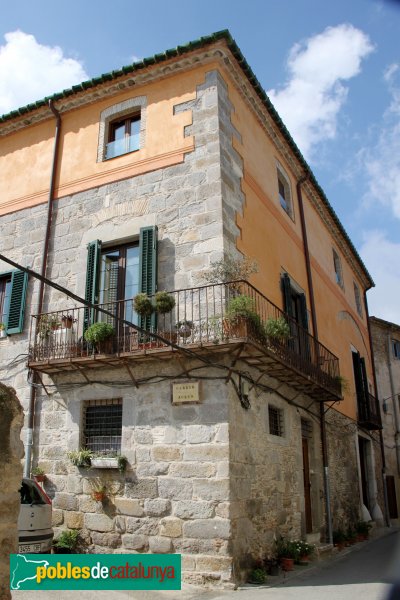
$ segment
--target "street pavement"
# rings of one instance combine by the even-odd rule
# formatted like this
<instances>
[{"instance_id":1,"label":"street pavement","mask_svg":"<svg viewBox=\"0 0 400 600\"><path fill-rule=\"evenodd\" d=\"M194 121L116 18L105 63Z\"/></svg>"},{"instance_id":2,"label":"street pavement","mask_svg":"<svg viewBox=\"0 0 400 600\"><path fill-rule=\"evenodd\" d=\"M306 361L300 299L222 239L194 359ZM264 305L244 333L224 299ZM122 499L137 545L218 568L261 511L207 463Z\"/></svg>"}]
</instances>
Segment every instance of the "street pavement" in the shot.
<instances>
[{"instance_id":1,"label":"street pavement","mask_svg":"<svg viewBox=\"0 0 400 600\"><path fill-rule=\"evenodd\" d=\"M245 585L236 590L206 590L186 585L182 591L90 591L86 592L74 591L13 591L12 600L228 600L386 600L390 587L390 581L397 577L400 581L400 530L389 529L382 531L383 535L351 547L328 559L311 563L310 567L296 567L296 571L284 577L270 577L268 583L262 586Z\"/></svg>"}]
</instances>

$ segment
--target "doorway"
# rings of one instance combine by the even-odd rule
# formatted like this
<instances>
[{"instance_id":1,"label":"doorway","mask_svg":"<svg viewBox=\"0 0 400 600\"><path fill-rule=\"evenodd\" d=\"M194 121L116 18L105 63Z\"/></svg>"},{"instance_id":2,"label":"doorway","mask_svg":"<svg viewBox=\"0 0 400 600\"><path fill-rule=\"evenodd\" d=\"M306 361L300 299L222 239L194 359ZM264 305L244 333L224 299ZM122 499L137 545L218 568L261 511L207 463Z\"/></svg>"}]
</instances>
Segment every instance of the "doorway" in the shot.
<instances>
[{"instance_id":1,"label":"doorway","mask_svg":"<svg viewBox=\"0 0 400 600\"><path fill-rule=\"evenodd\" d=\"M313 524L312 519L311 483L310 474L310 441L312 437L312 426L311 422L305 419L301 419L302 443L303 473L304 499L305 529L306 533L312 533Z\"/></svg>"}]
</instances>

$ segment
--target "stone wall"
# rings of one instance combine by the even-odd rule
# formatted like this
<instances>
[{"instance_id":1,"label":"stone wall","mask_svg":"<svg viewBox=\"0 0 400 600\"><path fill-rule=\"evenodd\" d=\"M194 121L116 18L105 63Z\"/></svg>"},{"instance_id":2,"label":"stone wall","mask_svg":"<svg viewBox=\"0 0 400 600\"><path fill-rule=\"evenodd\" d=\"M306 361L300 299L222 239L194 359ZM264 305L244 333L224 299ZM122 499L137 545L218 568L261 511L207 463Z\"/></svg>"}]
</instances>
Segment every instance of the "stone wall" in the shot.
<instances>
[{"instance_id":1,"label":"stone wall","mask_svg":"<svg viewBox=\"0 0 400 600\"><path fill-rule=\"evenodd\" d=\"M9 589L9 554L18 552L18 530L17 523L20 506L20 497L19 490L21 486L22 472L21 459L23 455L23 447L19 437L23 423L23 410L13 389L0 383L0 458L0 478L1 484L0 497L0 600L12 599Z\"/></svg>"}]
</instances>

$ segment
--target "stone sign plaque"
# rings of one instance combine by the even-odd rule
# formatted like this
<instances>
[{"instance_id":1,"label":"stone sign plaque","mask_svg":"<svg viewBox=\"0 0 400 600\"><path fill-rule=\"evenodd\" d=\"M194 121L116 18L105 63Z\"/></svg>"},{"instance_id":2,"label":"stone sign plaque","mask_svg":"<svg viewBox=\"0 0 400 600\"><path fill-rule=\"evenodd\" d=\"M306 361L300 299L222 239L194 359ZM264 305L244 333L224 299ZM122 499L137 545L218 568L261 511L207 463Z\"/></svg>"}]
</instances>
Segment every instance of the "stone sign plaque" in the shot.
<instances>
[{"instance_id":1,"label":"stone sign plaque","mask_svg":"<svg viewBox=\"0 0 400 600\"><path fill-rule=\"evenodd\" d=\"M172 404L192 403L196 403L200 402L200 392L199 387L200 383L198 382L172 383Z\"/></svg>"}]
</instances>

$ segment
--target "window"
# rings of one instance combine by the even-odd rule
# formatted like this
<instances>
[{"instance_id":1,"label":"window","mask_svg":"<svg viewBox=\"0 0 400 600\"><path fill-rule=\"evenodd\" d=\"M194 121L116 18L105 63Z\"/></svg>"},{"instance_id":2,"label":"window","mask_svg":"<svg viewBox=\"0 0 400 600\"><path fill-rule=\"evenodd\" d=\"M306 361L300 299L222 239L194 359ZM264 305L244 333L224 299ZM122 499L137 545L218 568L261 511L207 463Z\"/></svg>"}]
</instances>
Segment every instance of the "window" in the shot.
<instances>
[{"instance_id":1,"label":"window","mask_svg":"<svg viewBox=\"0 0 400 600\"><path fill-rule=\"evenodd\" d=\"M4 323L6 333L9 335L22 332L23 328L26 295L28 276L22 271L14 270L6 273L0 274L0 323Z\"/></svg>"},{"instance_id":2,"label":"window","mask_svg":"<svg viewBox=\"0 0 400 600\"><path fill-rule=\"evenodd\" d=\"M356 283L354 282L353 281L355 299L357 311L360 317L361 315L361 318L363 314L362 311L362 306L360 289Z\"/></svg>"},{"instance_id":3,"label":"window","mask_svg":"<svg viewBox=\"0 0 400 600\"><path fill-rule=\"evenodd\" d=\"M124 302L131 299L140 291L152 296L156 291L157 275L157 227L151 226L140 229L139 242L105 248L100 240L93 241L88 246L87 268L85 298L94 304L106 304L105 308L117 316L133 322L144 328L155 327L155 316L139 318L133 311L132 302ZM99 318L112 322L113 318L106 316L97 316L94 309L85 309L85 329Z\"/></svg>"},{"instance_id":4,"label":"window","mask_svg":"<svg viewBox=\"0 0 400 600\"><path fill-rule=\"evenodd\" d=\"M283 418L283 411L273 406L269 405L268 407L269 427L269 433L276 436L283 437L284 433Z\"/></svg>"},{"instance_id":5,"label":"window","mask_svg":"<svg viewBox=\"0 0 400 600\"><path fill-rule=\"evenodd\" d=\"M140 114L131 116L112 122L109 128L109 140L106 149L106 159L112 158L124 154L134 151L139 150L140 118Z\"/></svg>"},{"instance_id":6,"label":"window","mask_svg":"<svg viewBox=\"0 0 400 600\"><path fill-rule=\"evenodd\" d=\"M277 168L277 172L278 190L280 203L282 207L289 216L293 219L293 212L291 192L290 181L288 177L281 166L278 164Z\"/></svg>"},{"instance_id":7,"label":"window","mask_svg":"<svg viewBox=\"0 0 400 600\"><path fill-rule=\"evenodd\" d=\"M339 286L343 288L344 287L342 269L341 261L339 256L335 250L333 248L333 260L335 273L336 281Z\"/></svg>"},{"instance_id":8,"label":"window","mask_svg":"<svg viewBox=\"0 0 400 600\"><path fill-rule=\"evenodd\" d=\"M122 426L122 399L116 399L114 400L94 400L86 402L84 406L83 425L83 447L95 453L108 453L113 452L120 453L121 448Z\"/></svg>"},{"instance_id":9,"label":"window","mask_svg":"<svg viewBox=\"0 0 400 600\"><path fill-rule=\"evenodd\" d=\"M146 123L146 106L147 102L145 96L138 96L108 107L100 113L97 162L101 162L127 153L139 150L144 147Z\"/></svg>"},{"instance_id":10,"label":"window","mask_svg":"<svg viewBox=\"0 0 400 600\"><path fill-rule=\"evenodd\" d=\"M399 359L400 359L400 341L396 340L392 340L393 354L394 358Z\"/></svg>"}]
</instances>

